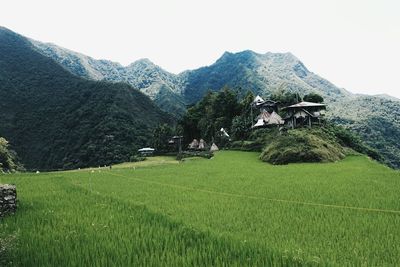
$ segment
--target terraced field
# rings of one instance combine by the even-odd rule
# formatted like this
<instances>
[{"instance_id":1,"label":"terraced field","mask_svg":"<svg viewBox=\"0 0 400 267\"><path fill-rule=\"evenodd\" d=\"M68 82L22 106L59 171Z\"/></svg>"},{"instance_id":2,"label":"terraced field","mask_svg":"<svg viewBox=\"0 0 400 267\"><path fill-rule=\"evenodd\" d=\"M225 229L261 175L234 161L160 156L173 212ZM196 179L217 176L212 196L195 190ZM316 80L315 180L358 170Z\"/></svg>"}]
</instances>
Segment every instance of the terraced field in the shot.
<instances>
[{"instance_id":1,"label":"terraced field","mask_svg":"<svg viewBox=\"0 0 400 267\"><path fill-rule=\"evenodd\" d=\"M113 166L112 170L101 168L49 173L4 175L0 176L0 183L16 183L20 200L18 213L0 221L0 263L16 266L258 266L282 265L291 266L316 265L400 266L400 173L361 156L351 156L340 162L324 164L292 164L284 166L274 166L261 162L256 153L221 151L213 159L194 159L179 163L170 158L155 158L139 163Z\"/></svg>"}]
</instances>

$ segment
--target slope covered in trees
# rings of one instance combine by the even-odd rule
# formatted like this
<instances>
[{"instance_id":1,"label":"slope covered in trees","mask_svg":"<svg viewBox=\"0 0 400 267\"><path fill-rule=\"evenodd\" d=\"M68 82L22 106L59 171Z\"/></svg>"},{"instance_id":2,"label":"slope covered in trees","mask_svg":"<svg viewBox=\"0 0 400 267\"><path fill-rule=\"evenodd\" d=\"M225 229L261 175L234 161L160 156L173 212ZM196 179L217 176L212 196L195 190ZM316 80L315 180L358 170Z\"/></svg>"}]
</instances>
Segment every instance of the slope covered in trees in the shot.
<instances>
[{"instance_id":1,"label":"slope covered in trees","mask_svg":"<svg viewBox=\"0 0 400 267\"><path fill-rule=\"evenodd\" d=\"M384 157L387 164L393 167L400 168L400 144L398 141L400 134L400 101L394 98L363 96L359 96L353 99L349 99L332 105L328 114L331 120L359 134L364 141L370 146L376 149Z\"/></svg>"},{"instance_id":2,"label":"slope covered in trees","mask_svg":"<svg viewBox=\"0 0 400 267\"><path fill-rule=\"evenodd\" d=\"M97 60L90 57L58 46L53 44L38 42L40 41L30 40L36 49L41 53L55 60L66 69L77 76L94 80L102 80L114 82L123 82L128 83L132 86L150 97L161 109L176 115L184 114L185 110L185 106L183 98L181 95L181 79L177 75L167 72L147 59L138 60L125 67L118 63L107 60Z\"/></svg>"},{"instance_id":3,"label":"slope covered in trees","mask_svg":"<svg viewBox=\"0 0 400 267\"><path fill-rule=\"evenodd\" d=\"M169 117L156 106L148 97L126 84L91 81L74 76L51 59L37 52L27 39L4 28L0 28L0 135L8 139L28 169L36 168L43 169L66 168L108 164L128 160L130 155L140 146L149 144L152 131L159 123L170 121Z\"/></svg>"}]
</instances>

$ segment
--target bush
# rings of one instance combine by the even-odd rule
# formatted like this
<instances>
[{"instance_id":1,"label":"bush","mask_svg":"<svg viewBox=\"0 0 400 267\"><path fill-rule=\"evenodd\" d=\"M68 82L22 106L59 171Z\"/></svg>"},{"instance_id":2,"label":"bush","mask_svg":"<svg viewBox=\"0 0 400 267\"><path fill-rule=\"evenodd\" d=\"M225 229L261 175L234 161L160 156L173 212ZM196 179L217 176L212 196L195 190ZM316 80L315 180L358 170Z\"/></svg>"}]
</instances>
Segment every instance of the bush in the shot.
<instances>
[{"instance_id":1,"label":"bush","mask_svg":"<svg viewBox=\"0 0 400 267\"><path fill-rule=\"evenodd\" d=\"M344 158L345 156L343 147L330 136L326 134L320 129L294 129L296 130L291 130L284 134L276 136L263 151L260 157L263 161L269 162L273 164L285 164L297 162L333 162Z\"/></svg>"},{"instance_id":2,"label":"bush","mask_svg":"<svg viewBox=\"0 0 400 267\"><path fill-rule=\"evenodd\" d=\"M182 153L178 154L176 159L179 160L181 160L185 158L194 157L201 157L209 159L212 157L213 157L213 153L208 151L183 151Z\"/></svg>"},{"instance_id":3,"label":"bush","mask_svg":"<svg viewBox=\"0 0 400 267\"><path fill-rule=\"evenodd\" d=\"M253 151L257 152L261 151L264 146L264 143L259 141L254 141L244 140L242 141L235 141L230 144L229 149L233 150L248 151Z\"/></svg>"},{"instance_id":4,"label":"bush","mask_svg":"<svg viewBox=\"0 0 400 267\"><path fill-rule=\"evenodd\" d=\"M130 157L130 162L137 162L146 160L146 158L141 156L135 155L134 155Z\"/></svg>"}]
</instances>

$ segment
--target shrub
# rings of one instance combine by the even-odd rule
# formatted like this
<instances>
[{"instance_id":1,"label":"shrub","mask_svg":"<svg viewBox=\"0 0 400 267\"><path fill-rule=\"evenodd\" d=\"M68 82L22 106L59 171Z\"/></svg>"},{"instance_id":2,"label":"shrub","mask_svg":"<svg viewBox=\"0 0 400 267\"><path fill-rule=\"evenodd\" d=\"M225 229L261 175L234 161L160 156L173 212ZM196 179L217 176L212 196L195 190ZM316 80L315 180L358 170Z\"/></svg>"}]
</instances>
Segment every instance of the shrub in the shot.
<instances>
[{"instance_id":1,"label":"shrub","mask_svg":"<svg viewBox=\"0 0 400 267\"><path fill-rule=\"evenodd\" d=\"M281 135L277 135L263 151L260 157L263 161L269 162L273 164L285 164L297 162L333 162L341 159L345 156L343 147L339 144L330 136L323 133L323 130L319 129L295 129Z\"/></svg>"},{"instance_id":2,"label":"shrub","mask_svg":"<svg viewBox=\"0 0 400 267\"><path fill-rule=\"evenodd\" d=\"M208 151L183 151L183 152L177 155L177 160L181 160L185 158L194 157L201 157L209 159L212 157L213 157L213 153Z\"/></svg>"},{"instance_id":3,"label":"shrub","mask_svg":"<svg viewBox=\"0 0 400 267\"><path fill-rule=\"evenodd\" d=\"M146 158L141 156L136 155L132 155L130 158L130 162L137 162L146 160Z\"/></svg>"}]
</instances>

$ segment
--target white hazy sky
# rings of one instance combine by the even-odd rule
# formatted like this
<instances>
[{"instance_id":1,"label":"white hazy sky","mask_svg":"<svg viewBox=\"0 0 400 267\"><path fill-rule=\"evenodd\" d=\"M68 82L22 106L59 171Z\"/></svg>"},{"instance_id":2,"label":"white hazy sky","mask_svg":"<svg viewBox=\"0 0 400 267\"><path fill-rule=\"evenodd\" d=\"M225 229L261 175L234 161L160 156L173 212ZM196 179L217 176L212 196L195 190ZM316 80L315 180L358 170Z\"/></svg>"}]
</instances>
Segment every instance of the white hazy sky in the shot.
<instances>
[{"instance_id":1,"label":"white hazy sky","mask_svg":"<svg viewBox=\"0 0 400 267\"><path fill-rule=\"evenodd\" d=\"M261 53L270 52L293 52L309 69L334 83L353 92L371 94L386 93L400 98L400 0L214 0L147 0L139 1L129 0L98 1L86 0L3 0L0 7L0 24L26 36L45 42L51 42L69 49L80 52L98 59L108 59L126 65L140 58L148 58L168 71L175 73L211 64L225 51L236 52L248 49Z\"/></svg>"}]
</instances>

